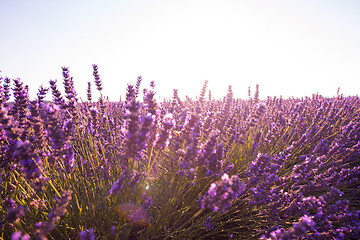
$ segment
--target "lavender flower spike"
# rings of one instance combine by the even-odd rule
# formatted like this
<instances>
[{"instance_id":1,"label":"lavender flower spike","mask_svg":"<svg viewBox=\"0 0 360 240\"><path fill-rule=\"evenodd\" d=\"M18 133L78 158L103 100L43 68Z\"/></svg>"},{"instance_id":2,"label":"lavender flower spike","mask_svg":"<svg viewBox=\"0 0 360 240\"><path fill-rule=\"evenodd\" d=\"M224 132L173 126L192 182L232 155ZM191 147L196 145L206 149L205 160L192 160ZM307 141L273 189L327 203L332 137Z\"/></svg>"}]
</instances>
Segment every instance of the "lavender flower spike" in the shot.
<instances>
[{"instance_id":1,"label":"lavender flower spike","mask_svg":"<svg viewBox=\"0 0 360 240\"><path fill-rule=\"evenodd\" d=\"M91 65L93 66L93 75L95 80L95 84L97 88L98 91L101 91L102 89L102 79L101 81L100 76L98 72L98 66L95 64Z\"/></svg>"},{"instance_id":2,"label":"lavender flower spike","mask_svg":"<svg viewBox=\"0 0 360 240\"><path fill-rule=\"evenodd\" d=\"M225 173L221 178L221 180L211 184L211 185L208 191L204 196L201 201L201 207L207 209L211 209L216 212L220 211L224 213L224 212L228 211L231 206L233 201L237 199L245 189L244 183L242 183L237 175L234 175L229 178L228 174Z\"/></svg>"},{"instance_id":3,"label":"lavender flower spike","mask_svg":"<svg viewBox=\"0 0 360 240\"><path fill-rule=\"evenodd\" d=\"M14 232L11 236L11 240L30 240L30 236L28 234L24 234L24 236L21 231L18 231Z\"/></svg>"},{"instance_id":4,"label":"lavender flower spike","mask_svg":"<svg viewBox=\"0 0 360 240\"><path fill-rule=\"evenodd\" d=\"M270 233L270 238L266 238L265 236L262 236L261 239L272 240L277 240L284 239L282 240L289 239L298 239L302 238L306 235L309 230L313 230L315 225L315 223L312 218L306 215L305 214L302 218L301 216L299 223L295 223L291 229L287 230L282 229L284 228L278 229Z\"/></svg>"},{"instance_id":5,"label":"lavender flower spike","mask_svg":"<svg viewBox=\"0 0 360 240\"><path fill-rule=\"evenodd\" d=\"M47 235L56 227L57 223L60 219L60 217L65 215L67 210L66 209L71 199L72 190L64 190L60 198L58 199L57 200L57 204L54 209L48 216L48 220L45 222L38 222L36 225L37 229L36 229L34 234L36 239L47 240Z\"/></svg>"},{"instance_id":6,"label":"lavender flower spike","mask_svg":"<svg viewBox=\"0 0 360 240\"><path fill-rule=\"evenodd\" d=\"M175 122L171 113L165 115L162 121L162 124L163 126L160 132L160 133L157 134L155 142L155 146L158 148L162 148L162 149L166 148L169 144L172 137L171 132L175 124Z\"/></svg>"},{"instance_id":7,"label":"lavender flower spike","mask_svg":"<svg viewBox=\"0 0 360 240\"><path fill-rule=\"evenodd\" d=\"M89 230L86 229L82 231L79 234L79 239L82 240L95 240L94 229L91 229Z\"/></svg>"}]
</instances>

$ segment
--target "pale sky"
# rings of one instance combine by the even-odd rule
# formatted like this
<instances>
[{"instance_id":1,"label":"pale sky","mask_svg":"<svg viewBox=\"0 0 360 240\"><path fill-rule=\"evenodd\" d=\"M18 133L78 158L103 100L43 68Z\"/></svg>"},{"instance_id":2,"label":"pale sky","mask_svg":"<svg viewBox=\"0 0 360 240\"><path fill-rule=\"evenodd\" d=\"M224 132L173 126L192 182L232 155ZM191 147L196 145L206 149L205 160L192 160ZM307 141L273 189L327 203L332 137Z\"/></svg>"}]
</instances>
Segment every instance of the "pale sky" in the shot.
<instances>
[{"instance_id":1,"label":"pale sky","mask_svg":"<svg viewBox=\"0 0 360 240\"><path fill-rule=\"evenodd\" d=\"M110 100L116 101L125 96L127 83L135 83L138 76L142 74L143 82L142 87L147 87L152 79L156 82L157 97L171 97L174 88L179 89L180 98L199 96L204 80L208 80L213 97L222 97L226 94L228 85L232 85L235 98L247 98L247 90L249 85L254 92L256 83L260 85L260 97L272 96L295 97L309 96L317 92L325 96L335 96L338 86L344 95L357 95L360 91L360 1L337 0L282 0L215 1L209 0L147 0L115 1L65 0L59 1L41 0L0 0L0 69L2 77L19 78L30 87L30 97L34 99L37 89L42 85L49 86L49 79L57 79L63 90L61 68L66 65L74 78L76 90L81 98L86 99L87 81L92 81L94 97L98 96L93 83L92 64L97 63L104 87L103 95L109 96Z\"/></svg>"}]
</instances>

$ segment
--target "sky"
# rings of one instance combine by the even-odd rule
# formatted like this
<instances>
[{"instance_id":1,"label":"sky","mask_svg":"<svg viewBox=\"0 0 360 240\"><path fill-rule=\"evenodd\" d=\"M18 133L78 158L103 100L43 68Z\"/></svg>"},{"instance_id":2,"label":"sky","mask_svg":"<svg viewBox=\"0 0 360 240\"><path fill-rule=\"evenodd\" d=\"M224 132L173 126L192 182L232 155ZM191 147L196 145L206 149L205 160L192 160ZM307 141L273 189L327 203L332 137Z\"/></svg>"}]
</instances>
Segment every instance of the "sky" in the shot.
<instances>
[{"instance_id":1,"label":"sky","mask_svg":"<svg viewBox=\"0 0 360 240\"><path fill-rule=\"evenodd\" d=\"M256 84L260 85L260 98L269 96L298 97L310 96L315 93L330 97L335 96L339 87L341 93L347 96L358 95L360 90L360 0L304 0L300 1L290 0L223 0L219 1L207 0L133 0L129 1L113 0L94 1L90 0L64 0L60 1L38 0L0 0L0 76L21 79L30 89L30 99L35 98L37 90L41 85L48 88L50 79L59 81L59 88L63 91L62 66L68 67L75 83L75 88L80 98L85 101L87 82L92 82L92 90L95 98L100 95L95 89L92 71L92 64L97 64L104 88L102 94L114 102L125 97L127 84L135 84L137 77L141 75L143 79L142 88L147 88L152 80L155 81L157 96L161 98L171 97L174 89L178 89L181 98L199 96L205 80L209 81L208 88L214 98L221 98L226 95L228 87L231 84L235 98L247 98L249 86L254 94Z\"/></svg>"}]
</instances>

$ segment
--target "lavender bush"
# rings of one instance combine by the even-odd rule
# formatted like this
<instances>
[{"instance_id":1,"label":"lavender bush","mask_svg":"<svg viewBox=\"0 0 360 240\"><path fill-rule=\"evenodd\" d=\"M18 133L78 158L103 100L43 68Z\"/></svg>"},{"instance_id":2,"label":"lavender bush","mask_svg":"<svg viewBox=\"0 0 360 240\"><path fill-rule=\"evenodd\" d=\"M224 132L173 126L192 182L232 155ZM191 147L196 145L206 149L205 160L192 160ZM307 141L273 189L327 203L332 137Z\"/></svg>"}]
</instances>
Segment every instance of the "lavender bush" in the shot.
<instances>
[{"instance_id":1,"label":"lavender bush","mask_svg":"<svg viewBox=\"0 0 360 240\"><path fill-rule=\"evenodd\" d=\"M102 94L103 84L98 66L93 64L93 82L101 97L96 101L92 96L91 82L88 82L86 102L79 101L69 69L62 67L64 95L56 80L50 80L48 88L41 86L35 100L29 100L28 87L19 80L0 76L0 230L0 239L250 239L360 239L360 227L359 155L360 149L360 99L356 96L347 97L340 95L329 99L315 93L312 97L286 99L273 97L261 100L258 86L253 98L249 87L249 99L234 99L231 85L224 99L213 99L205 81L198 99L180 99L178 90L174 88L173 97L157 103L155 82L143 89L143 99L140 98L142 77L137 78L135 84L128 84L125 102L109 102ZM45 102L49 89L52 96L52 102Z\"/></svg>"}]
</instances>

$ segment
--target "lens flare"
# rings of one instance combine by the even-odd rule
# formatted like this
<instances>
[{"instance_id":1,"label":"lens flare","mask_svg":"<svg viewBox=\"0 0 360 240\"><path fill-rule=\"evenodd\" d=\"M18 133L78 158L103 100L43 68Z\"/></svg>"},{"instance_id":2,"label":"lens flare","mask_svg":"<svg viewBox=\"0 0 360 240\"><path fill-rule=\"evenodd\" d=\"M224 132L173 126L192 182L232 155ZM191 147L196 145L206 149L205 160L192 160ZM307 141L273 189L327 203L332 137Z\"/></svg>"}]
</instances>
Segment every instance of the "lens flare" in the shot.
<instances>
[{"instance_id":1,"label":"lens flare","mask_svg":"<svg viewBox=\"0 0 360 240\"><path fill-rule=\"evenodd\" d=\"M138 205L134 203L123 203L115 207L115 211L122 217L128 221L129 221L138 225L141 226L149 227L150 225L150 218L148 214L145 209Z\"/></svg>"}]
</instances>

